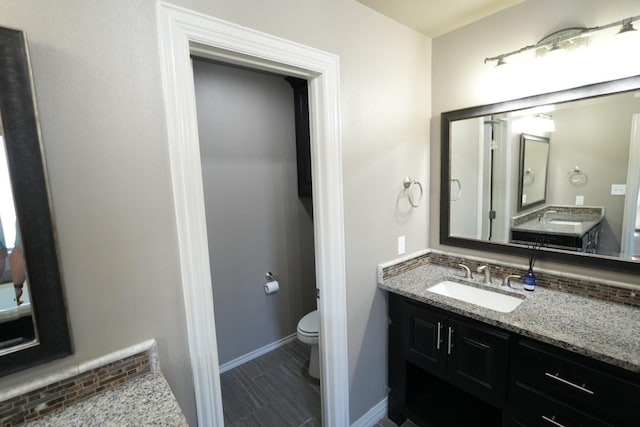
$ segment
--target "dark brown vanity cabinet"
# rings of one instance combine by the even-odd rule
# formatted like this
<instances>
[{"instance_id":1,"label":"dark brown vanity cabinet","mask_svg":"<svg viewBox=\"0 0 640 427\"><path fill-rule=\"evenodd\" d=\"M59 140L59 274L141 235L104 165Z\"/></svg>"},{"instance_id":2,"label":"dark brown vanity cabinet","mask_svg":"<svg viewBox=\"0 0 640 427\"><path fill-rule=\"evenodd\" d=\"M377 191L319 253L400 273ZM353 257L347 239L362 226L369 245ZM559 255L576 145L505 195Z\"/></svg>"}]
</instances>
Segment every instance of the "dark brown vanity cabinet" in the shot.
<instances>
[{"instance_id":1,"label":"dark brown vanity cabinet","mask_svg":"<svg viewBox=\"0 0 640 427\"><path fill-rule=\"evenodd\" d=\"M473 425L546 427L593 426L640 427L640 374L626 370L500 329L390 292L389 297L389 376L388 417L399 425L408 417L421 426L469 426Z\"/></svg>"},{"instance_id":2,"label":"dark brown vanity cabinet","mask_svg":"<svg viewBox=\"0 0 640 427\"><path fill-rule=\"evenodd\" d=\"M451 392L450 400L436 405L442 408L443 404L447 406L454 401L471 401L466 406L480 407L490 405L489 412L495 412L492 407L499 408L504 404L506 393L508 366L509 334L478 322L431 307L394 294L389 294L389 303L391 323L389 327L389 384L391 389L389 397L389 417L399 423L409 414L432 404L444 396L440 392L445 389ZM415 395L423 395L425 400L423 405Z\"/></svg>"},{"instance_id":3,"label":"dark brown vanity cabinet","mask_svg":"<svg viewBox=\"0 0 640 427\"><path fill-rule=\"evenodd\" d=\"M512 379L510 383L508 417L513 425L542 426L640 426L640 385L637 375L560 349L527 339L520 339L513 348Z\"/></svg>"}]
</instances>

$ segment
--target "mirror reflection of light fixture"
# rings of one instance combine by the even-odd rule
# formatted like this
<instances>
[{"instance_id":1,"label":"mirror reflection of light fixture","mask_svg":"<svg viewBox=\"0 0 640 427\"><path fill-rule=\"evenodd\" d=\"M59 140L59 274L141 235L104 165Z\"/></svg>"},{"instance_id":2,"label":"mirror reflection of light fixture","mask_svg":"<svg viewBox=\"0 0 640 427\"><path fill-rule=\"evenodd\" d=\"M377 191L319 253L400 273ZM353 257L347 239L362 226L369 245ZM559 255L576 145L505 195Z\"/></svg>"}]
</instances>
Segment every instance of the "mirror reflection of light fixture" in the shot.
<instances>
[{"instance_id":1,"label":"mirror reflection of light fixture","mask_svg":"<svg viewBox=\"0 0 640 427\"><path fill-rule=\"evenodd\" d=\"M633 20L629 19L625 20L623 20L622 28L620 30L617 34L620 36L627 34L629 34L633 35L633 34L638 31L634 28L633 24Z\"/></svg>"},{"instance_id":2,"label":"mirror reflection of light fixture","mask_svg":"<svg viewBox=\"0 0 640 427\"><path fill-rule=\"evenodd\" d=\"M555 132L555 123L551 115L543 113L539 113L535 115L535 122L537 127L540 132Z\"/></svg>"},{"instance_id":3,"label":"mirror reflection of light fixture","mask_svg":"<svg viewBox=\"0 0 640 427\"><path fill-rule=\"evenodd\" d=\"M557 56L562 55L568 50L574 49L583 46L587 43L589 36L597 32L617 26L621 27L616 37L621 37L635 39L636 36L640 40L639 32L633 26L633 22L640 20L640 15L623 19L605 25L592 27L575 27L563 29L550 34L534 44L528 45L519 49L483 59L485 64L495 62L497 67L507 64L507 58L535 49L537 56Z\"/></svg>"}]
</instances>

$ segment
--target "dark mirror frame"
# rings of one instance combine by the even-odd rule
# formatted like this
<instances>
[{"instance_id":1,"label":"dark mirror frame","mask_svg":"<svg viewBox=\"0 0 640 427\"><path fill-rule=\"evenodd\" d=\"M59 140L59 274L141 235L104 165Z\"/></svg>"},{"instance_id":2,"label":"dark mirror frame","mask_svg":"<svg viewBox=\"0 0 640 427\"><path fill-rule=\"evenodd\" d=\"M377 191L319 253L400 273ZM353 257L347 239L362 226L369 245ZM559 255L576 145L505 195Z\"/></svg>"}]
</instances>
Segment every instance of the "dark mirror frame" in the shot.
<instances>
[{"instance_id":1,"label":"dark mirror frame","mask_svg":"<svg viewBox=\"0 0 640 427\"><path fill-rule=\"evenodd\" d=\"M40 135L26 39L22 31L0 27L0 111L17 216L20 226L27 268L32 308L38 340L36 345L25 347L19 346L17 350L0 356L0 376L71 354L71 345L68 327L66 308L59 269L45 168L40 141Z\"/></svg>"},{"instance_id":2,"label":"dark mirror frame","mask_svg":"<svg viewBox=\"0 0 640 427\"><path fill-rule=\"evenodd\" d=\"M517 203L517 211L520 211L542 205L546 203L548 181L549 157L549 147L547 147L547 151L546 164L543 177L544 181L543 198L537 201L523 205L522 198L524 190L524 182L526 171L525 172L526 150L526 142L529 141L542 142L548 145L550 144L550 138L522 133L520 140L519 175Z\"/></svg>"},{"instance_id":3,"label":"dark mirror frame","mask_svg":"<svg viewBox=\"0 0 640 427\"><path fill-rule=\"evenodd\" d=\"M451 123L458 120L487 116L494 114L525 109L543 105L554 104L596 97L640 89L640 75L594 84L492 104L468 108L441 113L441 171L440 194L440 244L490 252L528 257L528 250L525 246L512 244L491 242L451 236L450 231L450 128ZM558 262L600 269L614 270L619 272L640 274L640 262L635 262L609 257L581 253L577 254L548 248L544 248L541 252L540 258Z\"/></svg>"}]
</instances>

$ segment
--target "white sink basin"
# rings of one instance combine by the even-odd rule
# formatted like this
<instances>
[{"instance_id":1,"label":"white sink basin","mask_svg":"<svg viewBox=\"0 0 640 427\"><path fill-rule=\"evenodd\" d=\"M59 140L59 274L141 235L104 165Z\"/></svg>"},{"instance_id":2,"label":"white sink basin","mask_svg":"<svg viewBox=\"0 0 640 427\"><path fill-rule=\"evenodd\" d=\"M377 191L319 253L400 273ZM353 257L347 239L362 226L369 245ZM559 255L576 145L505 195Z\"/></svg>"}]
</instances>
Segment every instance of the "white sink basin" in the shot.
<instances>
[{"instance_id":1,"label":"white sink basin","mask_svg":"<svg viewBox=\"0 0 640 427\"><path fill-rule=\"evenodd\" d=\"M491 291L492 290L478 288L450 281L443 281L427 289L427 291L473 304L500 312L507 313L511 312L522 303L524 299Z\"/></svg>"},{"instance_id":2,"label":"white sink basin","mask_svg":"<svg viewBox=\"0 0 640 427\"><path fill-rule=\"evenodd\" d=\"M556 225L577 226L578 226L582 224L583 223L578 221L560 220L552 220L548 221L548 223Z\"/></svg>"}]
</instances>

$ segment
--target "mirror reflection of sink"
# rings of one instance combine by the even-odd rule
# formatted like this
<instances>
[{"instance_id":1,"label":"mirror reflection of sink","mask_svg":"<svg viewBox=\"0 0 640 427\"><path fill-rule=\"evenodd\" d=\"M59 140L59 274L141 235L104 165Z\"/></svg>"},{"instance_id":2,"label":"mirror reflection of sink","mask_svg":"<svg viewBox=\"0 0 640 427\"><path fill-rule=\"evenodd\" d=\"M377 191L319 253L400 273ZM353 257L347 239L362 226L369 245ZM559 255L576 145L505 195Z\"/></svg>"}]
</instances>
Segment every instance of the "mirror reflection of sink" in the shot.
<instances>
[{"instance_id":1,"label":"mirror reflection of sink","mask_svg":"<svg viewBox=\"0 0 640 427\"><path fill-rule=\"evenodd\" d=\"M487 289L483 289L450 281L443 281L427 289L427 291L473 304L500 312L507 313L511 312L523 302L524 297L519 295L515 296L507 295Z\"/></svg>"},{"instance_id":2,"label":"mirror reflection of sink","mask_svg":"<svg viewBox=\"0 0 640 427\"><path fill-rule=\"evenodd\" d=\"M547 223L557 225L576 226L578 226L582 224L582 222L578 221L563 220L557 219L559 220L552 219L547 221Z\"/></svg>"}]
</instances>

